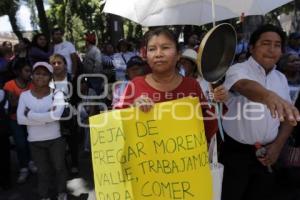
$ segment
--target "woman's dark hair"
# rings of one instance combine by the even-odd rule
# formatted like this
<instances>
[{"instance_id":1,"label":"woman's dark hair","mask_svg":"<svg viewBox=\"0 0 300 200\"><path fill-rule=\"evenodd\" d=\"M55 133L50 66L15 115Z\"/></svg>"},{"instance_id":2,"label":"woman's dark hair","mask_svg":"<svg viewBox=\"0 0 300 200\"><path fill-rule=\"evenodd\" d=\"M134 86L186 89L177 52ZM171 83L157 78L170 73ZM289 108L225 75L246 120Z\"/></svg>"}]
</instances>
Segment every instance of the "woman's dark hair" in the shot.
<instances>
[{"instance_id":1,"label":"woman's dark hair","mask_svg":"<svg viewBox=\"0 0 300 200\"><path fill-rule=\"evenodd\" d=\"M24 67L27 66L31 67L31 66L27 59L25 58L20 58L18 59L17 59L15 63L15 68L13 69L17 72L21 72Z\"/></svg>"},{"instance_id":2,"label":"woman's dark hair","mask_svg":"<svg viewBox=\"0 0 300 200\"><path fill-rule=\"evenodd\" d=\"M64 34L64 30L61 28L59 27L57 27L53 29L51 33L52 35L57 32L59 32L63 34Z\"/></svg>"},{"instance_id":3,"label":"woman's dark hair","mask_svg":"<svg viewBox=\"0 0 300 200\"><path fill-rule=\"evenodd\" d=\"M262 34L266 32L274 32L278 34L280 36L281 40L281 47L283 52L284 50L286 38L286 35L284 31L280 28L271 24L266 24L257 28L251 35L249 42L249 47L250 45L254 46L255 44L259 39Z\"/></svg>"},{"instance_id":4,"label":"woman's dark hair","mask_svg":"<svg viewBox=\"0 0 300 200\"><path fill-rule=\"evenodd\" d=\"M21 41L28 46L26 47L29 48L31 44L30 40L27 38L21 38L20 41Z\"/></svg>"},{"instance_id":5,"label":"woman's dark hair","mask_svg":"<svg viewBox=\"0 0 300 200\"><path fill-rule=\"evenodd\" d=\"M36 47L43 50L43 51L47 52L49 49L49 41L47 37L44 33L39 33L35 35L34 35L32 39L32 47ZM39 46L39 44L37 42L38 38L42 36L45 37L47 42L46 46L44 47Z\"/></svg>"},{"instance_id":6,"label":"woman's dark hair","mask_svg":"<svg viewBox=\"0 0 300 200\"><path fill-rule=\"evenodd\" d=\"M157 28L150 30L147 32L146 32L144 37L145 39L145 44L147 48L149 41L153 36L164 35L176 44L176 48L178 52L180 49L178 41L177 43L177 38L173 31L172 31L169 29L164 27L160 27L158 28Z\"/></svg>"},{"instance_id":7,"label":"woman's dark hair","mask_svg":"<svg viewBox=\"0 0 300 200\"><path fill-rule=\"evenodd\" d=\"M131 47L131 44L125 39L120 39L117 44L116 49L119 51L121 51L121 45L126 45L128 51L130 51Z\"/></svg>"},{"instance_id":8,"label":"woman's dark hair","mask_svg":"<svg viewBox=\"0 0 300 200\"><path fill-rule=\"evenodd\" d=\"M2 46L8 46L6 45L10 44L12 48L12 43L9 41L4 41L2 44Z\"/></svg>"},{"instance_id":9,"label":"woman's dark hair","mask_svg":"<svg viewBox=\"0 0 300 200\"><path fill-rule=\"evenodd\" d=\"M109 43L105 43L103 46L103 53L106 54L107 54L107 50L108 46L111 46L112 47L114 52L115 52L115 46L114 48L113 44Z\"/></svg>"}]
</instances>

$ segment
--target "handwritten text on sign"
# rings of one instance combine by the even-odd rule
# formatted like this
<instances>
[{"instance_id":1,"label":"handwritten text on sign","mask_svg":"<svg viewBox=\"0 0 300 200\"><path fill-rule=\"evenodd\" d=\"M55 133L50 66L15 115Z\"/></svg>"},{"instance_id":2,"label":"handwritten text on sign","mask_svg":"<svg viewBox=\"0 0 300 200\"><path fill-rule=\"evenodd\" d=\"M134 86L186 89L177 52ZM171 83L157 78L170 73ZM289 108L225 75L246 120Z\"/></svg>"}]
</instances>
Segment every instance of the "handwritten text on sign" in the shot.
<instances>
[{"instance_id":1,"label":"handwritten text on sign","mask_svg":"<svg viewBox=\"0 0 300 200\"><path fill-rule=\"evenodd\" d=\"M211 200L212 192L212 182L208 162L207 146L204 131L203 122L196 117L193 117L187 120L178 120L178 116L182 117L190 115L191 108L201 112L198 105L198 98L185 98L177 100L156 104L150 113L144 113L134 108L109 112L90 117L92 154L96 194L98 200L120 200L179 199ZM190 106L176 106L176 110L171 112L165 112L157 119L154 114L161 105L172 108L176 104L181 104Z\"/></svg>"}]
</instances>

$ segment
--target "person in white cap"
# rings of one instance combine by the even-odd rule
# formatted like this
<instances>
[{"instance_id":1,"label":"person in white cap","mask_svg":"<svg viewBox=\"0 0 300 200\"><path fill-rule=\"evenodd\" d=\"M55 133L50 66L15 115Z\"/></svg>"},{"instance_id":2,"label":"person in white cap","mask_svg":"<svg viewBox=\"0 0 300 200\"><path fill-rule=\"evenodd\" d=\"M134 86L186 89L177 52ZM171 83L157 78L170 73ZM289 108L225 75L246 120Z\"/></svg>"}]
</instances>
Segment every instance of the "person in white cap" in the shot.
<instances>
[{"instance_id":1,"label":"person in white cap","mask_svg":"<svg viewBox=\"0 0 300 200\"><path fill-rule=\"evenodd\" d=\"M204 79L198 71L197 68L197 53L195 50L191 49L186 49L182 52L181 57L179 63L180 63L182 68L184 71L184 76L189 77L196 78L207 100L208 98L209 100L209 95L210 87L209 83Z\"/></svg>"},{"instance_id":2,"label":"person in white cap","mask_svg":"<svg viewBox=\"0 0 300 200\"><path fill-rule=\"evenodd\" d=\"M66 187L67 174L65 164L65 142L61 136L59 122L58 122L64 110L64 97L63 92L59 91L52 93L50 88L49 83L52 78L53 69L51 65L46 62L37 62L33 67L33 74L32 78L34 87L31 89L21 94L17 110L17 119L18 123L27 126L28 134L28 141L29 141L33 159L38 168L38 191L40 198L46 200L50 198L48 191L51 185L51 178L54 172L56 176L56 184L55 184L58 194L58 200L67 200Z\"/></svg>"}]
</instances>

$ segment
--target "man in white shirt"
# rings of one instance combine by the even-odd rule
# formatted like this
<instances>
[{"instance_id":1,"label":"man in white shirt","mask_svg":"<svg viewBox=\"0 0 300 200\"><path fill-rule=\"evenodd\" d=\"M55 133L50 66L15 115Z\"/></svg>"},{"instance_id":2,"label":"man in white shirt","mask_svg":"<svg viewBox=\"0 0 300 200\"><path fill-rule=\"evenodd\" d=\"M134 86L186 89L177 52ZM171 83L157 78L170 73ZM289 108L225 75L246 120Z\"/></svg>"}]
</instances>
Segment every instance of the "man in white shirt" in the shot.
<instances>
[{"instance_id":1,"label":"man in white shirt","mask_svg":"<svg viewBox=\"0 0 300 200\"><path fill-rule=\"evenodd\" d=\"M52 37L54 45L54 53L62 55L65 57L67 64L67 71L70 76L71 74L72 80L77 74L77 59L76 50L74 46L71 42L63 40L64 32L63 30L59 28L55 28L52 32Z\"/></svg>"},{"instance_id":2,"label":"man in white shirt","mask_svg":"<svg viewBox=\"0 0 300 200\"><path fill-rule=\"evenodd\" d=\"M224 165L224 174L222 196L222 200L256 200L275 199L276 191L274 180L275 176L271 168L276 161L286 140L290 134L294 125L298 122L300 117L298 111L290 102L288 86L287 81L284 75L275 69L275 65L282 54L282 49L284 48L285 36L284 32L280 29L272 25L264 25L256 30L251 36L249 44L251 56L247 61L231 66L226 75L224 85L230 92L230 98L226 103L228 110L223 120L223 126L226 133L224 144L221 150L221 160ZM262 155L258 155L257 152L262 152Z\"/></svg>"}]
</instances>

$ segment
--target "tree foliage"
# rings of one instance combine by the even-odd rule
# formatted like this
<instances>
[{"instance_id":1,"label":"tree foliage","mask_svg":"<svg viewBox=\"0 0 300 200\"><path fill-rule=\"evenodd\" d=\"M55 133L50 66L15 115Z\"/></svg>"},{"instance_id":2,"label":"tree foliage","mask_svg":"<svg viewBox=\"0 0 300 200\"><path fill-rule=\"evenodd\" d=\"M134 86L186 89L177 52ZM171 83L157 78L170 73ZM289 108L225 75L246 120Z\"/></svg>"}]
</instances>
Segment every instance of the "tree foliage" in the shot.
<instances>
[{"instance_id":1,"label":"tree foliage","mask_svg":"<svg viewBox=\"0 0 300 200\"><path fill-rule=\"evenodd\" d=\"M35 0L35 2L37 9L39 21L39 25L41 29L41 31L47 35L49 38L50 36L49 31L48 18L47 18L44 6L44 4L43 0Z\"/></svg>"},{"instance_id":2,"label":"tree foliage","mask_svg":"<svg viewBox=\"0 0 300 200\"><path fill-rule=\"evenodd\" d=\"M78 48L82 46L82 41L83 37L86 32L95 32L101 42L105 33L105 15L101 12L102 8L100 4L101 1L97 0L63 0L59 1L55 0L51 0L50 3L50 8L47 13L50 23L52 27L61 27L65 29L65 35L67 39L74 42L79 42L75 44Z\"/></svg>"}]
</instances>

